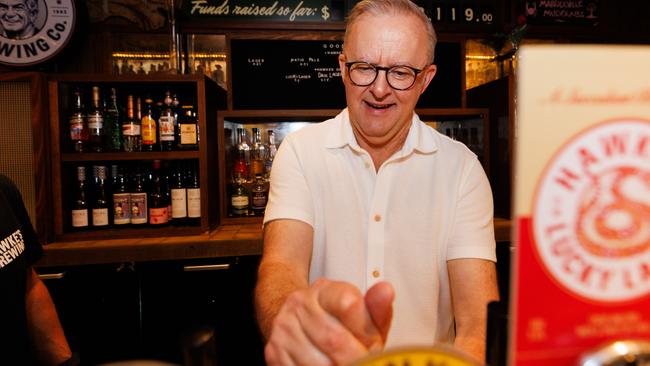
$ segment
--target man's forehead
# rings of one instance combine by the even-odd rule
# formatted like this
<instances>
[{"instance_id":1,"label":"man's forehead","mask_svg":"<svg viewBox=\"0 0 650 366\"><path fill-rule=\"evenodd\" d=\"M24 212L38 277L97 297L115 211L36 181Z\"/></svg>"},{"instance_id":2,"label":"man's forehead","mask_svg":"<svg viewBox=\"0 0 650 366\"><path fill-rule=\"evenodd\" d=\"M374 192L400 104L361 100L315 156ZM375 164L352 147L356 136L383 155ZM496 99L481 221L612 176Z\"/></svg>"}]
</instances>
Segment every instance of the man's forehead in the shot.
<instances>
[{"instance_id":1,"label":"man's forehead","mask_svg":"<svg viewBox=\"0 0 650 366\"><path fill-rule=\"evenodd\" d=\"M13 6L26 5L26 0L0 0L0 4L8 5Z\"/></svg>"}]
</instances>

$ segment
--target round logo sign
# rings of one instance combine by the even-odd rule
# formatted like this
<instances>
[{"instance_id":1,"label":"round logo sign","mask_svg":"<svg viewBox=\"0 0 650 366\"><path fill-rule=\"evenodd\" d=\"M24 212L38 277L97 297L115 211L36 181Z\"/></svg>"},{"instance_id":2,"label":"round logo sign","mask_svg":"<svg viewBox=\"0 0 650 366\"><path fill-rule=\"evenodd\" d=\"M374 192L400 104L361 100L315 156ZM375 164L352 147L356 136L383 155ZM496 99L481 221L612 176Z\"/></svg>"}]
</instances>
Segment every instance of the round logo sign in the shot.
<instances>
[{"instance_id":1,"label":"round logo sign","mask_svg":"<svg viewBox=\"0 0 650 366\"><path fill-rule=\"evenodd\" d=\"M52 57L60 51L70 38L74 28L75 16L75 10L72 0L0 0L0 63L12 66L26 66L42 62Z\"/></svg>"},{"instance_id":2,"label":"round logo sign","mask_svg":"<svg viewBox=\"0 0 650 366\"><path fill-rule=\"evenodd\" d=\"M533 229L537 254L546 269L561 286L579 297L598 302L615 302L630 301L650 294L650 120L621 119L599 124L579 134L561 148L548 165L538 184L533 211Z\"/></svg>"}]
</instances>

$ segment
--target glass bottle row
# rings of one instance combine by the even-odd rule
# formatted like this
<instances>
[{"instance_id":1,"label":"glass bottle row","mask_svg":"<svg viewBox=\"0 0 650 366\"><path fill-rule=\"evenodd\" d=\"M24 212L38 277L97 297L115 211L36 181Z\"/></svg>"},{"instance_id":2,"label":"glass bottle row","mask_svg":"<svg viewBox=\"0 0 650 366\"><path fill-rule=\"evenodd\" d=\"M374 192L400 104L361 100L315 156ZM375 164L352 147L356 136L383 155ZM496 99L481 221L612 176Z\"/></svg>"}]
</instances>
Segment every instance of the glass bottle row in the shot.
<instances>
[{"instance_id":1,"label":"glass bottle row","mask_svg":"<svg viewBox=\"0 0 650 366\"><path fill-rule=\"evenodd\" d=\"M68 117L70 149L76 152L88 152L123 151L127 152L146 151L197 150L199 142L199 127L197 115L192 104L181 105L177 96L168 90L165 94L163 101L155 103L151 97L142 98L128 95L125 109L118 101L116 88L111 88L110 93L101 98L102 94L98 86L92 86L91 108L85 108L82 89L77 87L73 94L71 111Z\"/></svg>"},{"instance_id":2,"label":"glass bottle row","mask_svg":"<svg viewBox=\"0 0 650 366\"><path fill-rule=\"evenodd\" d=\"M92 176L86 166L77 166L75 170L76 176L76 187L70 210L72 230L81 230L89 228L100 229L111 227L115 228L174 225L200 225L201 211L201 201L198 162L194 160L166 162L155 160L149 165L143 163L135 164L111 165L111 173L109 178L106 165L92 165ZM93 181L87 181L91 175Z\"/></svg>"}]
</instances>

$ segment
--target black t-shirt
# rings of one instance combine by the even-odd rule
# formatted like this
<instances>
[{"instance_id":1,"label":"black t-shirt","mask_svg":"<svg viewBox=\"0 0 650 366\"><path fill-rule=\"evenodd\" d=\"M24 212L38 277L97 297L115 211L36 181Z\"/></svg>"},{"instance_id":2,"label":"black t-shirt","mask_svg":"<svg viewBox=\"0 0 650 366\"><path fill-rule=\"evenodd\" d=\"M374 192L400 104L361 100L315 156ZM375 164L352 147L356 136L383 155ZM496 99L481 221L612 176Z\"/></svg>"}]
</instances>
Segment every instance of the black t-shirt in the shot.
<instances>
[{"instance_id":1,"label":"black t-shirt","mask_svg":"<svg viewBox=\"0 0 650 366\"><path fill-rule=\"evenodd\" d=\"M29 363L30 354L27 327L25 303L27 269L41 256L43 251L29 218L19 191L10 179L0 174L0 364L19 361L23 364Z\"/></svg>"}]
</instances>

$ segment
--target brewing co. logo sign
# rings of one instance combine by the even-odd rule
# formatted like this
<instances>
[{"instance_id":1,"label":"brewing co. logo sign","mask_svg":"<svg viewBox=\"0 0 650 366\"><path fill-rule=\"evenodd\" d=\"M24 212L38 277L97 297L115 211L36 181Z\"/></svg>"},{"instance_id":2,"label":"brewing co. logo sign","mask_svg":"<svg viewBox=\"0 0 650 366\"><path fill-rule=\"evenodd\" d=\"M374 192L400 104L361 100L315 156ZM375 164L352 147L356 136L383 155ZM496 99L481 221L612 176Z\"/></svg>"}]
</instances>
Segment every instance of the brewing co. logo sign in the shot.
<instances>
[{"instance_id":1,"label":"brewing co. logo sign","mask_svg":"<svg viewBox=\"0 0 650 366\"><path fill-rule=\"evenodd\" d=\"M571 294L589 302L619 303L632 301L650 293L650 120L626 118L601 123L582 131L562 147L549 162L538 184L534 200L533 217L533 232L536 253L544 268L555 282Z\"/></svg>"},{"instance_id":2,"label":"brewing co. logo sign","mask_svg":"<svg viewBox=\"0 0 650 366\"><path fill-rule=\"evenodd\" d=\"M72 0L0 0L0 63L13 66L25 66L40 63L56 55L65 45L71 37L75 21L75 9Z\"/></svg>"}]
</instances>

